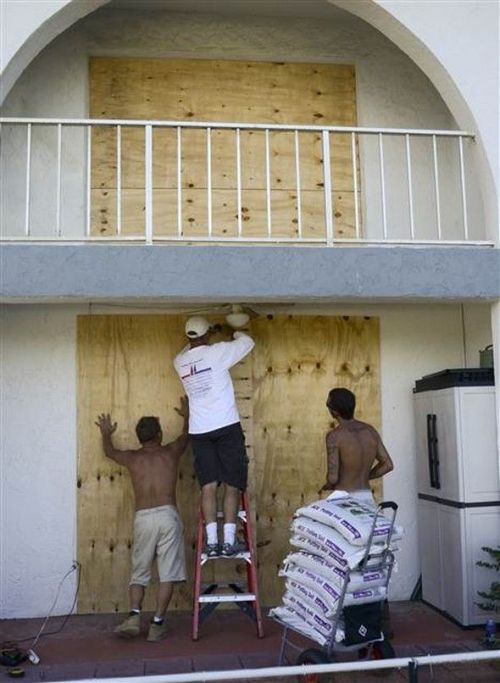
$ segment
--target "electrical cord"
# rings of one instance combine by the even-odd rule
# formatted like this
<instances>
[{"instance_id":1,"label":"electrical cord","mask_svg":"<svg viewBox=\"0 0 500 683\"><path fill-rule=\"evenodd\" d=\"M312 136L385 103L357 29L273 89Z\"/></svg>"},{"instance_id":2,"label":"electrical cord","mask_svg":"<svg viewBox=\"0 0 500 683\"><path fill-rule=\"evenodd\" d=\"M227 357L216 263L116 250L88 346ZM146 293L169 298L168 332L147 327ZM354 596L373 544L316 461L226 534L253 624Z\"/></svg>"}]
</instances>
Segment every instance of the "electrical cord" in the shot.
<instances>
[{"instance_id":1,"label":"electrical cord","mask_svg":"<svg viewBox=\"0 0 500 683\"><path fill-rule=\"evenodd\" d=\"M78 561L74 561L70 569L63 577L59 583L55 598L51 607L38 633L34 638L30 648L33 649L36 645L41 637L43 637L56 634L62 631L65 626L75 607L80 587L81 569L81 565ZM73 600L70 610L64 617L62 624L55 630L44 633L45 627L57 603L62 586L67 577L71 575L73 571L77 571L77 583ZM32 636L22 639L20 639L16 642L21 643L32 640Z\"/></svg>"}]
</instances>

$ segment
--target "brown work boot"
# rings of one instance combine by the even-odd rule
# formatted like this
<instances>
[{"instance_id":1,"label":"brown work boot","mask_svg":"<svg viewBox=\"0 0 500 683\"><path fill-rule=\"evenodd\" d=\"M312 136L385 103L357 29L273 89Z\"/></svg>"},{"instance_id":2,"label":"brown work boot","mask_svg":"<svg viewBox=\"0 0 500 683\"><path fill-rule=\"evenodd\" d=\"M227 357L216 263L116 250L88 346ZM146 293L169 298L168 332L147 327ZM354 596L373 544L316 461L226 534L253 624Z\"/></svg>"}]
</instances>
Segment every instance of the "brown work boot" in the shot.
<instances>
[{"instance_id":1,"label":"brown work boot","mask_svg":"<svg viewBox=\"0 0 500 683\"><path fill-rule=\"evenodd\" d=\"M153 620L150 624L147 639L148 642L157 642L161 640L165 637L166 631L166 622L161 623L155 623Z\"/></svg>"},{"instance_id":2,"label":"brown work boot","mask_svg":"<svg viewBox=\"0 0 500 683\"><path fill-rule=\"evenodd\" d=\"M125 638L132 638L138 636L140 631L140 614L133 612L131 612L125 620L119 625L114 629L114 633L120 637Z\"/></svg>"}]
</instances>

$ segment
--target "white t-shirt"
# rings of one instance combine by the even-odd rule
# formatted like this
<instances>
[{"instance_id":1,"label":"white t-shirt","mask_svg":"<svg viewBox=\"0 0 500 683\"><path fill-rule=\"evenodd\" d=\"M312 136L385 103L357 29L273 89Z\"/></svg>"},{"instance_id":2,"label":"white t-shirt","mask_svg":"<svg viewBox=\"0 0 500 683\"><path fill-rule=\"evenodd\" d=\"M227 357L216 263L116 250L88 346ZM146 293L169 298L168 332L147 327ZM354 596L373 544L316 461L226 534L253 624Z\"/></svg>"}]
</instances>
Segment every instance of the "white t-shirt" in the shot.
<instances>
[{"instance_id":1,"label":"white t-shirt","mask_svg":"<svg viewBox=\"0 0 500 683\"><path fill-rule=\"evenodd\" d=\"M232 381L229 369L250 352L254 345L254 340L243 332L235 332L233 341L200 346L194 348L186 347L175 357L174 366L183 384L189 400L190 415L189 420L189 433L194 434L209 432L238 422L240 418L237 409Z\"/></svg>"}]
</instances>

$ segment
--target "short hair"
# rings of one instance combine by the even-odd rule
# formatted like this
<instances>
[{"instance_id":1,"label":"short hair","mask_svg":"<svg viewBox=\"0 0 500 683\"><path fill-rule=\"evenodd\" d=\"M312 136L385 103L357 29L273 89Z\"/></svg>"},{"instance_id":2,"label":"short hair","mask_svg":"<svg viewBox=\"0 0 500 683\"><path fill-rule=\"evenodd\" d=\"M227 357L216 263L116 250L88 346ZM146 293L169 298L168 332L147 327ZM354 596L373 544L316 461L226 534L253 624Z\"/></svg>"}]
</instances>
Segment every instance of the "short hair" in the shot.
<instances>
[{"instance_id":1,"label":"short hair","mask_svg":"<svg viewBox=\"0 0 500 683\"><path fill-rule=\"evenodd\" d=\"M335 411L344 419L353 419L356 402L355 394L346 388L334 388L329 392L327 402L327 407Z\"/></svg>"},{"instance_id":2,"label":"short hair","mask_svg":"<svg viewBox=\"0 0 500 683\"><path fill-rule=\"evenodd\" d=\"M148 416L141 417L136 426L136 434L141 444L152 440L159 436L161 431L160 423L158 417Z\"/></svg>"}]
</instances>

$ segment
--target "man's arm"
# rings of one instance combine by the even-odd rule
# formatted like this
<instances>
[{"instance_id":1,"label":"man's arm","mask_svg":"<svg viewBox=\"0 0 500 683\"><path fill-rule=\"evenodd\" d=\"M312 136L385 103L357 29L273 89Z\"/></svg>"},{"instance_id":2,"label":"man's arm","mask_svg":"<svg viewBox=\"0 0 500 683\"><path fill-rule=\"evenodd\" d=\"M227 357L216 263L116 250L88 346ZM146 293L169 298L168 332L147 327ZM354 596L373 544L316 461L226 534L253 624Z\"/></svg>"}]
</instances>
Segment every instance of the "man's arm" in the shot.
<instances>
[{"instance_id":1,"label":"man's arm","mask_svg":"<svg viewBox=\"0 0 500 683\"><path fill-rule=\"evenodd\" d=\"M334 430L327 433L326 440L327 462L327 480L326 482L320 491L329 490L334 490L339 478L339 463L340 465L339 451Z\"/></svg>"},{"instance_id":2,"label":"man's arm","mask_svg":"<svg viewBox=\"0 0 500 683\"><path fill-rule=\"evenodd\" d=\"M223 326L219 325L214 331L222 332L224 334L229 334L233 336L233 340L220 342L217 345L219 349L219 357L220 361L226 369L231 368L244 358L252 349L255 344L254 340L247 334L239 330L235 331L229 326L225 325Z\"/></svg>"},{"instance_id":3,"label":"man's arm","mask_svg":"<svg viewBox=\"0 0 500 683\"><path fill-rule=\"evenodd\" d=\"M176 412L184 418L182 434L175 440L167 445L167 447L172 454L176 457L180 457L186 450L189 440L188 430L189 420L189 405L187 396L180 397L180 407L175 407Z\"/></svg>"},{"instance_id":4,"label":"man's arm","mask_svg":"<svg viewBox=\"0 0 500 683\"><path fill-rule=\"evenodd\" d=\"M119 464L125 466L129 464L131 455L130 451L124 451L116 449L113 444L112 435L116 430L117 426L116 422L113 423L109 414L100 414L95 423L99 428L101 432L103 447L105 455Z\"/></svg>"},{"instance_id":5,"label":"man's arm","mask_svg":"<svg viewBox=\"0 0 500 683\"><path fill-rule=\"evenodd\" d=\"M377 464L373 466L370 472L369 477L370 480L381 477L390 472L394 469L394 464L379 435L377 433L378 439L376 460Z\"/></svg>"}]
</instances>

